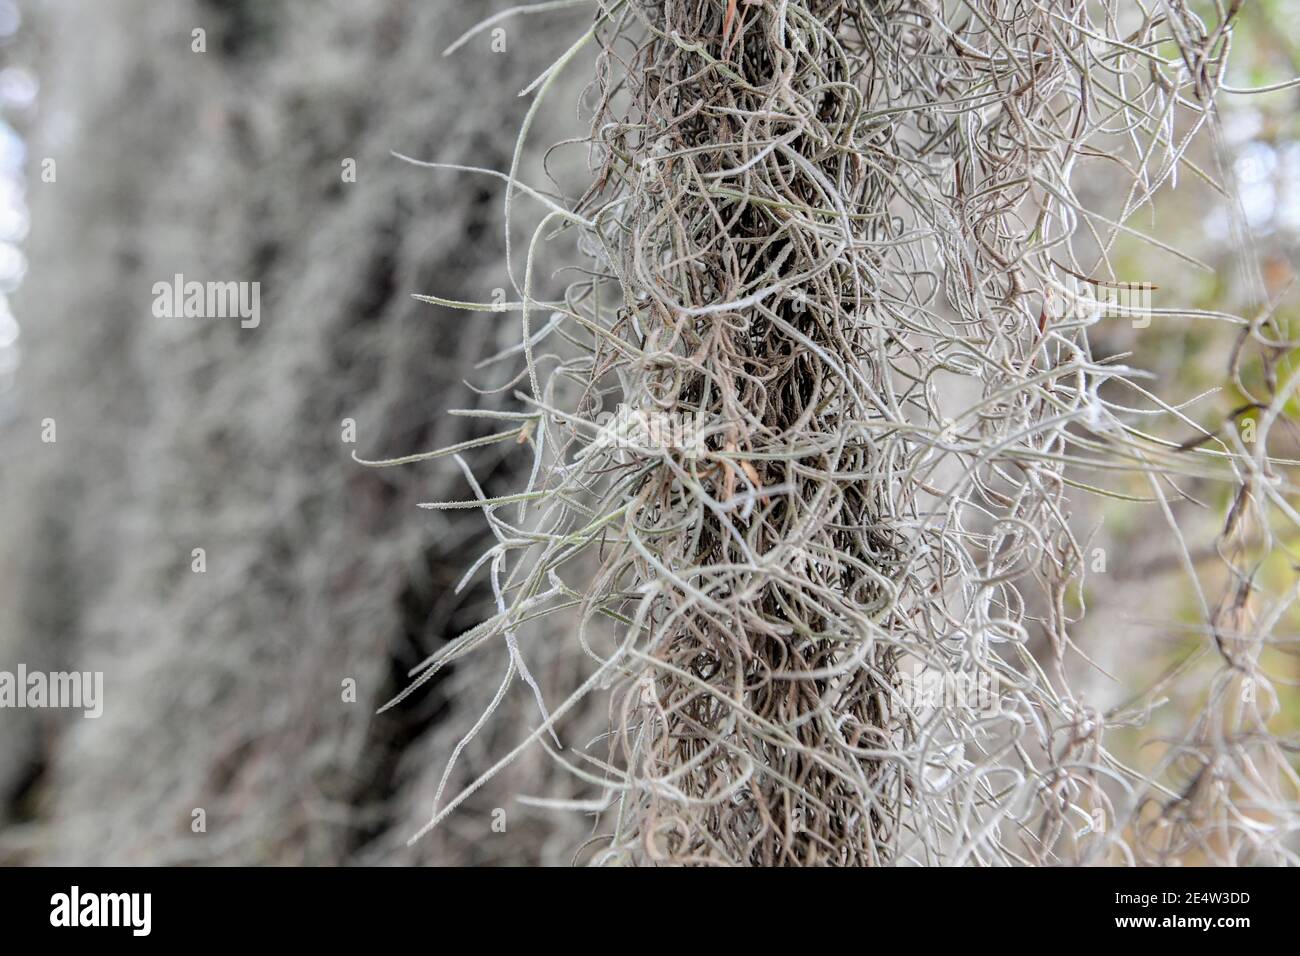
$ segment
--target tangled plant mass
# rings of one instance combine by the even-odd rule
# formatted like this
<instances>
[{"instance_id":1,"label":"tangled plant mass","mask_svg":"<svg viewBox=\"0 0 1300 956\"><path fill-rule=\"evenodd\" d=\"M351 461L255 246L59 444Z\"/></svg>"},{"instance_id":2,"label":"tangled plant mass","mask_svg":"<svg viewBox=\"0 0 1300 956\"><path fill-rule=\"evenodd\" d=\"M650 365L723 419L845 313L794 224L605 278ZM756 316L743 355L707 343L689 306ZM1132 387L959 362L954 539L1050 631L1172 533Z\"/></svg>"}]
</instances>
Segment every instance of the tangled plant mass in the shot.
<instances>
[{"instance_id":1,"label":"tangled plant mass","mask_svg":"<svg viewBox=\"0 0 1300 956\"><path fill-rule=\"evenodd\" d=\"M539 201L545 214L525 252L511 250L518 300L496 306L426 298L441 305L521 315L517 411L504 431L421 459L512 440L533 450L533 477L519 494L487 499L462 461L476 498L428 506L481 508L498 541L470 572L490 574L499 611L416 671L412 687L487 641L506 641L511 661L496 702L520 676L538 697L539 723L484 779L528 746L557 746L566 713L592 693L608 701L609 733L595 742L565 740L552 754L591 785L594 863L807 865L1293 862L1298 777L1268 726L1279 701L1258 657L1296 594L1267 595L1253 579L1277 518L1294 523L1288 465L1238 440L1235 419L1214 431L1160 400L1122 363L1094 358L1088 332L1101 320L1127 321L1110 252L1157 190L1189 175L1230 190L1189 158L1190 144L1215 132L1215 103L1235 8L1202 20L1183 2L1028 0L585 0L595 8L593 28L528 91L540 99L586 45L598 50L589 106L591 186L575 201L526 185L512 168L506 217L522 197ZM1081 606L1086 547L1071 524L1071 499L1106 494L1121 473L1147 477L1147 513L1168 524L1184 477L1235 487L1218 548L1230 587L1222 601L1202 592L1204 642L1195 659L1218 658L1199 716L1150 770L1126 765L1107 746L1117 728L1144 727L1182 666L1117 709L1097 711L1071 685L1090 658L1071 636ZM530 622L554 612L572 613L592 673L574 697L549 702L526 668ZM620 406L698 423L700 448L604 439L597 418ZM588 260L556 302L536 299L542 248L569 235ZM1240 327L1238 363L1294 349L1262 300L1257 316L1213 316ZM1090 208L1075 190L1079 167L1099 164L1124 201L1118 217ZM1273 375L1257 402L1261 432L1282 420L1296 381ZM917 695L923 676L944 688L996 688L996 708L952 694ZM1198 437L1179 446L1149 428L1151 409ZM431 827L451 813L469 791L439 802ZM575 6L566 0L502 14Z\"/></svg>"}]
</instances>

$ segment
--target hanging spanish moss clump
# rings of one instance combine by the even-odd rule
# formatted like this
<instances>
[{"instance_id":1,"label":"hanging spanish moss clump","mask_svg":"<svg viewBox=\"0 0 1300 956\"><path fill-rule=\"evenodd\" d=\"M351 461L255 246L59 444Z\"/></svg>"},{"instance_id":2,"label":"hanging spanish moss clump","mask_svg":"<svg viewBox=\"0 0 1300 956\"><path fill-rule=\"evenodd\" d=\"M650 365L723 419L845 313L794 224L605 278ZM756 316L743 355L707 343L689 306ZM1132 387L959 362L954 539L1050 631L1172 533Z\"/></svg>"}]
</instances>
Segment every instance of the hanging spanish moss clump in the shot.
<instances>
[{"instance_id":1,"label":"hanging spanish moss clump","mask_svg":"<svg viewBox=\"0 0 1300 956\"><path fill-rule=\"evenodd\" d=\"M1196 854L1233 862L1280 859L1296 821L1295 776L1266 727L1275 696L1224 697L1243 678L1269 685L1254 663L1267 630L1237 621L1203 717L1155 774L1125 766L1106 749L1113 727L1141 726L1152 699L1099 713L1071 688L1089 655L1072 640L1085 554L1070 521L1070 496L1104 495L1107 472L1148 474L1156 515L1180 475L1250 487L1233 513L1269 504L1241 451L1216 437L1188 447L1154 438L1114 399L1136 373L1092 356L1089 328L1130 308L1107 254L1129 215L1186 166L1187 144L1212 122L1230 21L1205 25L1175 2L1145 14L1138 4L1065 0L599 0L593 28L530 91L540 98L587 45L599 50L589 93L591 187L575 201L525 185L512 168L510 193L539 201L545 212L526 253L514 303L431 302L522 316L517 412L491 439L528 445L536 458L528 487L507 498L477 498L429 506L481 508L498 540L473 570L490 574L500 611L419 671L416 683L487 641L505 641L511 662L498 701L518 674L537 696L539 723L484 779L526 747L544 746L590 785L595 826L586 857L600 863L773 865L1044 864L1075 861L1146 862ZM548 701L526 666L531 621L558 611L574 616L572 637L592 659L591 675L572 698ZM555 301L538 299L543 248L569 235L589 261ZM1072 181L1080 164L1101 161L1127 198L1117 221L1088 208ZM581 698L600 693L608 700L609 732L596 741L562 740L564 718ZM431 827L456 808L464 793L439 806ZM1250 818L1233 806L1249 790Z\"/></svg>"}]
</instances>

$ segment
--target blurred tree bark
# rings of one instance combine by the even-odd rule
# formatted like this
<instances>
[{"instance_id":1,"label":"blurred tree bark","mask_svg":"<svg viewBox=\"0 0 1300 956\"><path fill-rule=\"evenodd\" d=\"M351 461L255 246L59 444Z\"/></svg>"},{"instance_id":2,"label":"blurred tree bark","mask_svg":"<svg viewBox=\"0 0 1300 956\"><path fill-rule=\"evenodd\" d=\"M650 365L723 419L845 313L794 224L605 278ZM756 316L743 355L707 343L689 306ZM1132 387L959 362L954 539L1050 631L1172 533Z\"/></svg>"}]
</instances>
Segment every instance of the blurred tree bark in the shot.
<instances>
[{"instance_id":1,"label":"blurred tree bark","mask_svg":"<svg viewBox=\"0 0 1300 956\"><path fill-rule=\"evenodd\" d=\"M412 291L483 300L503 286L500 182L413 167L388 153L505 169L525 102L513 96L545 65L568 21L529 24L503 55L476 48L444 61L439 51L489 10L468 3L179 0L173 3L63 1L26 5L23 47L42 83L39 109L29 130L30 271L15 304L24 348L0 489L0 665L104 670L106 707L99 721L56 710L0 714L0 860L7 862L145 863L552 862L581 839L577 820L510 809L509 838L493 832L491 815L523 781L535 793L552 774L545 756L520 763L473 799L457 822L407 850L404 841L425 820L444 759L499 678L501 657L475 658L386 715L374 716L419 660L478 619L489 594L452 594L459 575L488 539L481 517L416 511L417 501L468 495L449 461L375 472L350 460L405 454L464 440L487 429L441 410L493 402L462 385L476 361L518 339L508 317L453 314L411 300ZM244 330L237 319L157 319L151 313L152 285L181 273L188 279L261 283L261 326ZM525 450L474 458L489 493L529 464ZM561 687L571 679L561 661L540 664ZM57 444L40 442L42 419L57 420ZM57 160L57 182L40 182L42 158ZM484 745L502 744L506 720L485 732ZM193 548L205 549L206 572L191 570ZM356 421L356 444L344 441L344 419ZM194 29L205 30L206 52L193 51ZM346 680L356 681L357 702L343 700ZM356 183L343 181L347 159L355 160Z\"/></svg>"}]
</instances>

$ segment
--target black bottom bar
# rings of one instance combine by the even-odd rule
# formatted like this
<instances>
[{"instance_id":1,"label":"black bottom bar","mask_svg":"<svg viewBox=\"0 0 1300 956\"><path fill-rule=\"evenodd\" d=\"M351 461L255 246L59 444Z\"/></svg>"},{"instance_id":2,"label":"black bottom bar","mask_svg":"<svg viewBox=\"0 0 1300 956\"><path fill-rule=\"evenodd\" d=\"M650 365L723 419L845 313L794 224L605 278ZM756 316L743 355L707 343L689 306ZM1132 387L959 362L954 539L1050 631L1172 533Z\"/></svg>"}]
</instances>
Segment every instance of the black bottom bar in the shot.
<instances>
[{"instance_id":1,"label":"black bottom bar","mask_svg":"<svg viewBox=\"0 0 1300 956\"><path fill-rule=\"evenodd\" d=\"M1294 878L1288 871L1200 869L1140 870L930 870L765 872L749 871L630 872L402 869L11 869L0 871L0 912L6 940L77 935L79 942L275 942L392 945L402 940L447 944L469 932L484 939L522 932L537 942L582 945L601 939L593 929L635 935L647 943L718 931L717 919L737 920L762 933L808 908L785 932L816 938L853 931L852 913L859 913L876 939L891 922L902 940L978 942L979 934L992 934L986 943L1043 929L1074 939L1201 936L1226 942L1257 929L1288 933L1294 922ZM671 894L680 902L687 891L693 905L652 906L656 893Z\"/></svg>"}]
</instances>

